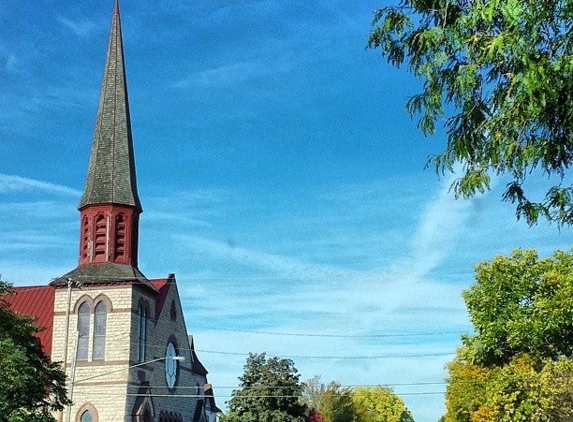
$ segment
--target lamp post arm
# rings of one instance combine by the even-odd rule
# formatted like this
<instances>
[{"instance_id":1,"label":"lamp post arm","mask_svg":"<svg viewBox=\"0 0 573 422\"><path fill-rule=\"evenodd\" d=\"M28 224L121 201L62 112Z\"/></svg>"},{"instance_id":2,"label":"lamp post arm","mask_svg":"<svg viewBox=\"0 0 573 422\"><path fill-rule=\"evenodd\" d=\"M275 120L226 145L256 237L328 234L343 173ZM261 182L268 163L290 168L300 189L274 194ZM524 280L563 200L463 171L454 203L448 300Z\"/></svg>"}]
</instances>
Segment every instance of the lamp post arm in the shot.
<instances>
[{"instance_id":1,"label":"lamp post arm","mask_svg":"<svg viewBox=\"0 0 573 422\"><path fill-rule=\"evenodd\" d=\"M88 377L75 381L74 384L77 384L89 380L109 375L115 373L123 371L142 366L159 361L166 360L168 357L162 357L139 363L115 370L106 372L104 373L98 374ZM183 361L186 359L180 356L176 356L172 358L177 361Z\"/></svg>"}]
</instances>

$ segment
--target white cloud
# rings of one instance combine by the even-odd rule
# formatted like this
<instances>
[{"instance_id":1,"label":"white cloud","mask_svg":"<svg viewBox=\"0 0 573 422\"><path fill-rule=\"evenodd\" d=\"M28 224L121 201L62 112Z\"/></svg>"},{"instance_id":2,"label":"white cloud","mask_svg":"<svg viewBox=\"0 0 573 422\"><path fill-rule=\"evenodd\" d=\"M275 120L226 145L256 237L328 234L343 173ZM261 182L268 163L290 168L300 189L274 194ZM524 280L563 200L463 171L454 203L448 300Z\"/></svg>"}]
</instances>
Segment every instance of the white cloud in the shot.
<instances>
[{"instance_id":1,"label":"white cloud","mask_svg":"<svg viewBox=\"0 0 573 422\"><path fill-rule=\"evenodd\" d=\"M410 240L411 250L411 271L414 276L422 278L446 259L450 254L452 247L456 244L464 225L470 217L472 210L472 200L455 199L453 195L449 190L450 185L455 175L450 175L450 177L443 181L439 190L431 201L427 203L419 219L418 225L414 234Z\"/></svg>"},{"instance_id":2,"label":"white cloud","mask_svg":"<svg viewBox=\"0 0 573 422\"><path fill-rule=\"evenodd\" d=\"M410 244L410 257L377 267L345 264L329 249L329 241L345 246L342 230L358 256L376 254L375 244L397 228L376 222L391 212L400 213L418 200L388 193L387 184L366 187L352 186L334 193L323 192L316 209L297 213L297 203L257 227L262 237L258 243L246 242L241 246L205 235L178 234L177 242L194 259L178 277L179 288L185 308L186 318L190 331L198 337L199 356L208 367L218 370L209 376L222 405L231 390L223 387L236 386L240 370L249 352L266 352L272 355L293 358L304 380L320 373L325 381L336 379L347 384L397 384L410 382L415 385L396 389L423 419L429 396L407 395L430 391L420 382L432 382L432 392L439 394L443 391L444 363L451 359L459 342L459 334L470 329L467 314L458 287L428 278L429 271L442 264L464 231L464 226L472 212L472 203L454 200L447 192L448 181L444 181L433 198L415 208L419 213L417 226L392 234L393 241ZM298 237L298 247L290 253L280 253L282 242L292 243L293 232L303 233L308 230L309 236ZM379 233L369 235L363 246L354 243L353 230L357 238L365 235L375 226ZM432 397L432 408L426 412L434 416L440 412ZM282 237L277 235L276 224L283 227ZM200 268L192 268L194 262L201 262ZM254 209L241 209L246 215ZM316 333L327 337L313 337ZM373 358L359 360L366 355Z\"/></svg>"},{"instance_id":3,"label":"white cloud","mask_svg":"<svg viewBox=\"0 0 573 422\"><path fill-rule=\"evenodd\" d=\"M78 197L81 195L81 191L65 186L42 181L12 175L0 174L0 193L5 193L11 191L39 191L74 196Z\"/></svg>"},{"instance_id":4,"label":"white cloud","mask_svg":"<svg viewBox=\"0 0 573 422\"><path fill-rule=\"evenodd\" d=\"M311 280L326 280L355 279L370 278L377 275L364 272L359 272L333 266L313 264L289 257L267 253L247 248L236 246L231 243L218 241L194 236L181 235L179 240L190 249L198 249L208 253L210 255L222 260L230 260L255 269L270 272L276 276L281 276L289 278Z\"/></svg>"},{"instance_id":5,"label":"white cloud","mask_svg":"<svg viewBox=\"0 0 573 422\"><path fill-rule=\"evenodd\" d=\"M84 36L88 35L95 29L99 29L99 27L95 25L92 21L85 19L81 21L75 21L59 16L58 21L71 30L78 36Z\"/></svg>"},{"instance_id":6,"label":"white cloud","mask_svg":"<svg viewBox=\"0 0 573 422\"><path fill-rule=\"evenodd\" d=\"M175 82L172 87L179 88L185 88L191 86L212 86L219 87L232 86L238 83L243 82L262 75L265 70L265 65L256 61L249 62L241 62L223 66L203 70L192 74L186 78Z\"/></svg>"}]
</instances>

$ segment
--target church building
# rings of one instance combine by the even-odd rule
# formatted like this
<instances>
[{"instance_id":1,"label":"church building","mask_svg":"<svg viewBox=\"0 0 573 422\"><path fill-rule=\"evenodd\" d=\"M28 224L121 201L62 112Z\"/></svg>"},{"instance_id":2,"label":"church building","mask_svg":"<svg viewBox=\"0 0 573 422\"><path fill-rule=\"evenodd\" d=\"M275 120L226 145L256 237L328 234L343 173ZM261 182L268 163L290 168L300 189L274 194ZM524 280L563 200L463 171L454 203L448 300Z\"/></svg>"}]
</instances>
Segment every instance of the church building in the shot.
<instances>
[{"instance_id":1,"label":"church building","mask_svg":"<svg viewBox=\"0 0 573 422\"><path fill-rule=\"evenodd\" d=\"M68 377L68 393L73 404L56 416L60 422L214 422L218 413L211 386L207 383L207 371L197 358L192 337L188 335L176 280L173 274L157 279L149 279L138 269L138 242L139 220L142 209L137 189L134 155L124 62L119 6L115 0L108 46L84 191L78 206L80 223L78 266L66 274L54 279L49 285L14 288L16 294L11 299L13 310L33 316L35 324L45 329L39 335L43 350L51 355L52 361L61 362Z\"/></svg>"}]
</instances>

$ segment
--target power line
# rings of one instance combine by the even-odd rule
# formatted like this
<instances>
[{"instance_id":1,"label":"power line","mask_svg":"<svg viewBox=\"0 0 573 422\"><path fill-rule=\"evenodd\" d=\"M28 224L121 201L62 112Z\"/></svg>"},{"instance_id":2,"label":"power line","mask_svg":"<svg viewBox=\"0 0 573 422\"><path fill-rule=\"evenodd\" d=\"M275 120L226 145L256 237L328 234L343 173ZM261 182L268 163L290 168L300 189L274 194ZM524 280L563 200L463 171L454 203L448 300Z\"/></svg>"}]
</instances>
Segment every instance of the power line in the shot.
<instances>
[{"instance_id":1,"label":"power line","mask_svg":"<svg viewBox=\"0 0 573 422\"><path fill-rule=\"evenodd\" d=\"M225 399L229 399L235 397L264 398L293 398L302 399L305 397L301 395L234 395L212 395L190 394L178 394L134 393L127 393L126 396L147 397L158 397L181 398L204 398ZM443 395L444 391L422 391L420 392L407 392L393 393L399 396L428 395ZM110 392L93 390L94 391L90 391L90 395L107 394Z\"/></svg>"},{"instance_id":2,"label":"power line","mask_svg":"<svg viewBox=\"0 0 573 422\"><path fill-rule=\"evenodd\" d=\"M202 399L206 398L221 399L230 399L234 397L265 398L293 398L302 399L305 397L301 395L245 395L247 396L237 395L233 396L229 395L181 394L160 394L147 392L145 393L126 393L126 396L141 397L152 397L175 398L191 398ZM393 393L399 396L431 395L443 395L444 391L422 391L420 392L407 392ZM90 391L90 395L109 395L109 391L99 391L95 389Z\"/></svg>"},{"instance_id":3,"label":"power line","mask_svg":"<svg viewBox=\"0 0 573 422\"><path fill-rule=\"evenodd\" d=\"M298 359L338 359L351 360L356 359L360 360L367 359L380 359L407 358L432 357L442 356L446 356L455 355L455 352L450 352L446 353L434 353L422 354L400 355L381 355L359 356L318 356L291 355L287 357ZM249 356L251 353L226 352L195 349L196 352L218 354L224 355L245 356Z\"/></svg>"},{"instance_id":4,"label":"power line","mask_svg":"<svg viewBox=\"0 0 573 422\"><path fill-rule=\"evenodd\" d=\"M329 334L316 334L298 333L280 332L260 331L250 330L234 329L210 327L204 327L205 329L219 331L236 332L254 334L300 337L337 338L382 338L405 337L432 336L457 334L461 336L462 332L457 331L433 332L404 333L386 334L357 335Z\"/></svg>"},{"instance_id":5,"label":"power line","mask_svg":"<svg viewBox=\"0 0 573 422\"><path fill-rule=\"evenodd\" d=\"M348 277L345 271L341 271L339 276L330 276L318 277L314 275L307 276L275 275L263 276L259 275L247 276L221 276L199 277L183 277L173 280L166 277L152 277L148 278L144 276L148 282L159 281L165 284L179 284L187 282L208 281L230 281L234 280L241 281L254 281L267 280L276 281L293 280L302 281L309 280L334 283L346 281ZM136 283L145 283L140 278L125 276L114 276L113 278L100 276L85 276L74 276L80 281L84 280L89 281L130 281ZM377 279L384 280L390 276L402 277L407 276L411 276L411 273L405 272L396 272L394 271L386 274L382 273L359 273L356 275L359 280L362 279L366 281ZM450 273L447 275L457 275L461 277L474 274L470 271L467 273ZM63 276L53 277L52 281L62 278ZM350 272L356 272L356 270L349 269Z\"/></svg>"},{"instance_id":6,"label":"power line","mask_svg":"<svg viewBox=\"0 0 573 422\"><path fill-rule=\"evenodd\" d=\"M367 388L372 387L384 387L388 388L405 387L436 386L443 386L447 385L446 381L441 381L439 382L422 382L400 383L364 384L352 384L340 385L340 389L351 388L356 388L363 387ZM243 391L265 389L265 388L278 390L283 389L291 389L296 387L292 385L288 386L284 385L272 385L264 384L249 386L221 386L210 384L214 390L218 391L223 390L239 390ZM201 386L176 386L177 390L188 390L202 388ZM172 390L171 388L165 385L148 385L146 386L152 389L164 389ZM115 385L109 387L123 388L124 386L116 385ZM303 382L297 387L302 387L306 384ZM468 383L472 381L470 380L465 382Z\"/></svg>"}]
</instances>

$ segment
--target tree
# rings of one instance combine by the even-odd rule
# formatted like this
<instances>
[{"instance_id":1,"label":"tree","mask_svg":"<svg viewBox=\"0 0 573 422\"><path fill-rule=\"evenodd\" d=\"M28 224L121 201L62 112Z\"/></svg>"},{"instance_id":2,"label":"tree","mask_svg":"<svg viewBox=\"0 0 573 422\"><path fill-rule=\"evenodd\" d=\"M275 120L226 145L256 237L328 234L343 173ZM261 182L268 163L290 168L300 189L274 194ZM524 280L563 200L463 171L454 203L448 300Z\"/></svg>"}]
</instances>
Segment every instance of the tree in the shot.
<instances>
[{"instance_id":1,"label":"tree","mask_svg":"<svg viewBox=\"0 0 573 422\"><path fill-rule=\"evenodd\" d=\"M351 422L355 416L351 393L353 391L349 388L342 388L339 382L333 381L327 385L322 398L320 408L321 413L324 415L327 422Z\"/></svg>"},{"instance_id":2,"label":"tree","mask_svg":"<svg viewBox=\"0 0 573 422\"><path fill-rule=\"evenodd\" d=\"M325 383L322 383L320 375L315 375L314 377L302 383L302 400L309 409L319 409L322 397L326 389Z\"/></svg>"},{"instance_id":3,"label":"tree","mask_svg":"<svg viewBox=\"0 0 573 422\"><path fill-rule=\"evenodd\" d=\"M49 356L42 351L38 338L34 334L40 330L34 325L29 317L18 314L10 310L9 305L10 286L4 282L0 281L0 366L2 373L0 380L0 422L51 422L55 420L50 411L62 410L65 405L70 404L65 385L66 378L58 363L51 362Z\"/></svg>"},{"instance_id":4,"label":"tree","mask_svg":"<svg viewBox=\"0 0 573 422\"><path fill-rule=\"evenodd\" d=\"M447 412L443 419L444 422L568 422L573 420L573 362L564 356L557 361L547 359L538 360L526 354L515 356L505 365L484 367L466 361L458 354L457 358L447 366L450 374L446 394L446 404Z\"/></svg>"},{"instance_id":5,"label":"tree","mask_svg":"<svg viewBox=\"0 0 573 422\"><path fill-rule=\"evenodd\" d=\"M543 414L547 421L573 421L573 361L569 358L561 357L558 361L554 361L544 366L540 376L540 384L547 397L547 404L543 410Z\"/></svg>"},{"instance_id":6,"label":"tree","mask_svg":"<svg viewBox=\"0 0 573 422\"><path fill-rule=\"evenodd\" d=\"M391 388L380 386L372 387L358 387L352 390L352 400L357 422L414 422L412 415L405 405L402 399L395 394Z\"/></svg>"},{"instance_id":7,"label":"tree","mask_svg":"<svg viewBox=\"0 0 573 422\"><path fill-rule=\"evenodd\" d=\"M490 369L471 363L462 358L462 350L458 350L456 357L453 361L448 363L447 368L449 372L449 376L447 380L446 399L446 406L447 412L441 420L443 422L467 422L471 421L472 414L475 413L486 400L486 385L491 373Z\"/></svg>"},{"instance_id":8,"label":"tree","mask_svg":"<svg viewBox=\"0 0 573 422\"><path fill-rule=\"evenodd\" d=\"M573 254L560 251L555 251L552 257L540 259L534 249L525 250L515 249L510 256L496 255L491 262L482 262L476 266L476 282L463 294L475 332L474 336L466 336L462 339L467 357L472 362L487 365L500 365L508 362L516 355L525 353L543 358L555 359L561 356L573 356Z\"/></svg>"},{"instance_id":9,"label":"tree","mask_svg":"<svg viewBox=\"0 0 573 422\"><path fill-rule=\"evenodd\" d=\"M311 409L309 412L309 416L307 420L307 422L327 422L323 415L317 410L315 409Z\"/></svg>"},{"instance_id":10,"label":"tree","mask_svg":"<svg viewBox=\"0 0 573 422\"><path fill-rule=\"evenodd\" d=\"M573 2L550 0L542 2L511 0L401 0L398 5L383 8L375 12L368 48L378 48L392 65L397 66L407 63L408 70L423 81L423 90L409 99L406 106L410 115L421 114L419 126L426 135L435 133L437 121L443 118L448 140L445 150L431 159L438 172L453 171L456 162L462 165L463 174L452 186L455 195L467 198L490 189L491 176L506 174L511 177L502 199L516 203L516 215L533 225L542 216L561 225L573 223L573 187L565 182L566 173L573 160L573 55ZM556 176L543 197L531 198L529 187L525 186L526 178L534 170L539 170L548 176Z\"/></svg>"},{"instance_id":11,"label":"tree","mask_svg":"<svg viewBox=\"0 0 573 422\"><path fill-rule=\"evenodd\" d=\"M229 402L229 413L222 418L223 422L305 422L307 418L307 407L300 402L302 390L298 372L292 360L275 357L267 359L265 354L250 354L244 367L244 373L239 379L241 388L232 392L232 396Z\"/></svg>"},{"instance_id":12,"label":"tree","mask_svg":"<svg viewBox=\"0 0 573 422\"><path fill-rule=\"evenodd\" d=\"M354 412L350 388L343 388L339 381L332 381L327 384L321 383L320 376L316 375L311 379L306 381L303 385L303 401L308 408L317 410L322 415L326 422L352 422L354 417Z\"/></svg>"},{"instance_id":13,"label":"tree","mask_svg":"<svg viewBox=\"0 0 573 422\"><path fill-rule=\"evenodd\" d=\"M482 262L476 266L476 282L463 294L476 334L462 337L462 344L454 360L448 364L449 377L446 392L446 412L443 422L565 422L573 419L573 335L573 254L555 250L553 256L540 259L535 250L514 250L510 256L496 255L491 262Z\"/></svg>"}]
</instances>

